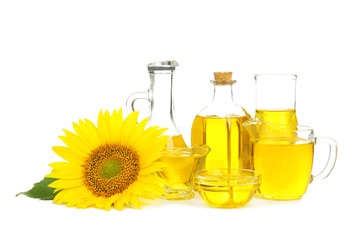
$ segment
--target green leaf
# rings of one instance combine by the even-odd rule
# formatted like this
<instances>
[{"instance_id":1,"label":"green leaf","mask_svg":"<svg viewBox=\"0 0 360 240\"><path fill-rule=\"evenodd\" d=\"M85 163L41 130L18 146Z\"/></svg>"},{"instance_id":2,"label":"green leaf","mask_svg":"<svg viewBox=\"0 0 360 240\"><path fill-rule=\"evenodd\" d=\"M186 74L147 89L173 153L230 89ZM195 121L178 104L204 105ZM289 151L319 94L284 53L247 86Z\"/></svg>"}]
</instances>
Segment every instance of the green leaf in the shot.
<instances>
[{"instance_id":1,"label":"green leaf","mask_svg":"<svg viewBox=\"0 0 360 240\"><path fill-rule=\"evenodd\" d=\"M22 194L27 196L31 198L36 198L42 200L51 200L56 196L58 192L54 193L55 188L52 188L48 186L50 184L59 179L51 178L46 178L46 176L43 180L37 183L35 183L33 188L28 191L19 193L15 196L18 196Z\"/></svg>"}]
</instances>

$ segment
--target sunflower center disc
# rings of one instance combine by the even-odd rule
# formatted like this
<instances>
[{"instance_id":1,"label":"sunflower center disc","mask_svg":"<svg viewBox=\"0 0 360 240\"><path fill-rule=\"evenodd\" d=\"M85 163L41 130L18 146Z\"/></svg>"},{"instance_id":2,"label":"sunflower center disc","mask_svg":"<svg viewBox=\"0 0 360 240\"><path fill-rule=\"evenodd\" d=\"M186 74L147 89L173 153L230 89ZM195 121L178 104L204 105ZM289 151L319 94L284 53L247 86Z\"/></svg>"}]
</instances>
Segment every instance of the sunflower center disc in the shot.
<instances>
[{"instance_id":1,"label":"sunflower center disc","mask_svg":"<svg viewBox=\"0 0 360 240\"><path fill-rule=\"evenodd\" d=\"M122 169L122 164L120 160L116 159L110 159L106 161L105 161L101 167L100 165L99 173L100 177L107 179L110 179L116 176L121 173Z\"/></svg>"},{"instance_id":2,"label":"sunflower center disc","mask_svg":"<svg viewBox=\"0 0 360 240\"><path fill-rule=\"evenodd\" d=\"M89 190L90 190L97 196L109 197L122 192L130 186L137 178L140 168L138 156L136 152L126 147L115 145L104 145L92 151L84 166L85 171L84 173L85 183Z\"/></svg>"}]
</instances>

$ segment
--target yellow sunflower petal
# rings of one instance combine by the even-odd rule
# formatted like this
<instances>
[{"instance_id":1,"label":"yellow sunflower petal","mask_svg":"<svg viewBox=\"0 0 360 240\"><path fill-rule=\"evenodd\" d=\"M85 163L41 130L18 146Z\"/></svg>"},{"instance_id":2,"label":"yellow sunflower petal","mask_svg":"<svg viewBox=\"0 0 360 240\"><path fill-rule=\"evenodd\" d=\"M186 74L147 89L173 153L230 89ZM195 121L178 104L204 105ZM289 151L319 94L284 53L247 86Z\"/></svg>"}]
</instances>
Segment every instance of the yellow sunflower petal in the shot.
<instances>
[{"instance_id":1,"label":"yellow sunflower petal","mask_svg":"<svg viewBox=\"0 0 360 240\"><path fill-rule=\"evenodd\" d=\"M124 201L123 203L122 199L117 199L114 203L114 208L118 210L122 210L122 209L124 205Z\"/></svg>"},{"instance_id":2,"label":"yellow sunflower petal","mask_svg":"<svg viewBox=\"0 0 360 240\"><path fill-rule=\"evenodd\" d=\"M83 173L81 171L69 169L67 170L52 170L52 172L51 173L46 175L45 177L51 178L62 179L74 179L81 178L83 177Z\"/></svg>"},{"instance_id":3,"label":"yellow sunflower petal","mask_svg":"<svg viewBox=\"0 0 360 240\"><path fill-rule=\"evenodd\" d=\"M149 155L154 154L158 154L164 150L167 142L167 137L165 136L164 138L160 137L157 139L152 139L152 142L148 142L143 144L142 148L137 150L139 155L147 157ZM164 140L166 141L161 141Z\"/></svg>"},{"instance_id":4,"label":"yellow sunflower petal","mask_svg":"<svg viewBox=\"0 0 360 240\"><path fill-rule=\"evenodd\" d=\"M149 118L146 118L142 120L137 126L138 131L142 133L144 130L149 120Z\"/></svg>"},{"instance_id":5,"label":"yellow sunflower petal","mask_svg":"<svg viewBox=\"0 0 360 240\"><path fill-rule=\"evenodd\" d=\"M69 146L68 148L77 155L83 158L87 158L89 154L88 152L84 152L77 149L72 146L74 145L69 145L71 146L67 145ZM64 139L63 138L65 137L59 136L60 139L66 144L67 141Z\"/></svg>"},{"instance_id":6,"label":"yellow sunflower petal","mask_svg":"<svg viewBox=\"0 0 360 240\"><path fill-rule=\"evenodd\" d=\"M67 162L55 162L51 164L48 165L53 168L51 173L45 176L45 177L61 179L73 179L82 178L83 176L83 167L79 166L79 165Z\"/></svg>"},{"instance_id":7,"label":"yellow sunflower petal","mask_svg":"<svg viewBox=\"0 0 360 240\"><path fill-rule=\"evenodd\" d=\"M95 207L95 205L94 204L90 204L86 202L82 202L75 205L75 207L79 209L85 209L91 207Z\"/></svg>"},{"instance_id":8,"label":"yellow sunflower petal","mask_svg":"<svg viewBox=\"0 0 360 240\"><path fill-rule=\"evenodd\" d=\"M63 131L64 131L66 136L59 136L59 137L68 147L72 146L79 151L86 153L91 152L89 151L93 148L85 141L84 141L75 134L69 131L64 129Z\"/></svg>"},{"instance_id":9,"label":"yellow sunflower petal","mask_svg":"<svg viewBox=\"0 0 360 240\"><path fill-rule=\"evenodd\" d=\"M133 113L132 111L124 121L120 139L120 144L129 145L130 145L128 141L132 134L136 126L139 112L135 112L135 110Z\"/></svg>"},{"instance_id":10,"label":"yellow sunflower petal","mask_svg":"<svg viewBox=\"0 0 360 240\"><path fill-rule=\"evenodd\" d=\"M71 150L67 147L57 146L55 146L52 148L55 153L64 159L70 162L75 163L81 165L84 163L85 159L84 157L78 155Z\"/></svg>"},{"instance_id":11,"label":"yellow sunflower petal","mask_svg":"<svg viewBox=\"0 0 360 240\"><path fill-rule=\"evenodd\" d=\"M115 109L112 115L111 114L110 123L110 127L111 131L110 132L111 136L110 137L110 141L113 143L119 143L120 139L120 137L123 125L122 116L122 114L117 112ZM120 117L121 115L121 119Z\"/></svg>"},{"instance_id":12,"label":"yellow sunflower petal","mask_svg":"<svg viewBox=\"0 0 360 240\"><path fill-rule=\"evenodd\" d=\"M97 127L99 137L101 142L101 144L106 144L110 142L110 113L107 111L106 110L104 114L102 114L102 110L99 114L98 119L98 129Z\"/></svg>"},{"instance_id":13,"label":"yellow sunflower petal","mask_svg":"<svg viewBox=\"0 0 360 240\"><path fill-rule=\"evenodd\" d=\"M133 206L138 209L140 209L140 204L138 198L138 196L134 194L130 194L130 201L129 203Z\"/></svg>"},{"instance_id":14,"label":"yellow sunflower petal","mask_svg":"<svg viewBox=\"0 0 360 240\"><path fill-rule=\"evenodd\" d=\"M144 192L140 195L138 195L142 197L140 198L150 199L148 200L153 200L160 197L162 195L160 194L156 194L149 192Z\"/></svg>"},{"instance_id":15,"label":"yellow sunflower petal","mask_svg":"<svg viewBox=\"0 0 360 240\"><path fill-rule=\"evenodd\" d=\"M78 137L88 144L93 148L99 145L101 143L100 142L95 125L90 121L86 119L85 118L85 122L81 120L80 119L79 124L77 124L73 122L73 127Z\"/></svg>"},{"instance_id":16,"label":"yellow sunflower petal","mask_svg":"<svg viewBox=\"0 0 360 240\"><path fill-rule=\"evenodd\" d=\"M80 186L80 187L65 189L61 191L54 197L53 202L59 204L66 203L70 203L84 199L85 199L91 195L91 192L87 190L84 186Z\"/></svg>"},{"instance_id":17,"label":"yellow sunflower petal","mask_svg":"<svg viewBox=\"0 0 360 240\"><path fill-rule=\"evenodd\" d=\"M130 137L127 140L127 145L130 146L135 146L136 144L141 138L144 131L144 129L148 121L148 118L144 119L132 130Z\"/></svg>"},{"instance_id":18,"label":"yellow sunflower petal","mask_svg":"<svg viewBox=\"0 0 360 240\"><path fill-rule=\"evenodd\" d=\"M128 187L128 191L131 193L138 195L141 195L142 191L140 190L142 189L137 186L137 182L133 184Z\"/></svg>"},{"instance_id":19,"label":"yellow sunflower petal","mask_svg":"<svg viewBox=\"0 0 360 240\"><path fill-rule=\"evenodd\" d=\"M96 207L101 209L105 209L105 205L106 205L107 198L103 197L98 197L94 199L94 202Z\"/></svg>"},{"instance_id":20,"label":"yellow sunflower petal","mask_svg":"<svg viewBox=\"0 0 360 240\"><path fill-rule=\"evenodd\" d=\"M119 120L117 120L119 127L119 135L117 135L116 140L120 143L121 138L121 134L123 130L124 125L124 121L123 116L122 109L118 109L120 110L117 113L117 119Z\"/></svg>"},{"instance_id":21,"label":"yellow sunflower petal","mask_svg":"<svg viewBox=\"0 0 360 240\"><path fill-rule=\"evenodd\" d=\"M57 180L48 185L48 186L53 188L60 189L71 188L81 186L83 185L83 179L79 178L81 179L63 179Z\"/></svg>"},{"instance_id":22,"label":"yellow sunflower petal","mask_svg":"<svg viewBox=\"0 0 360 240\"><path fill-rule=\"evenodd\" d=\"M148 167L144 167L139 171L139 175L144 175L149 174L154 172L159 171L164 168L169 166L169 164L164 162L156 162L152 163L153 164L146 166Z\"/></svg>"},{"instance_id":23,"label":"yellow sunflower petal","mask_svg":"<svg viewBox=\"0 0 360 240\"><path fill-rule=\"evenodd\" d=\"M121 198L124 203L127 204L129 203L129 197L130 193L128 189L127 189L123 191L121 195Z\"/></svg>"},{"instance_id":24,"label":"yellow sunflower petal","mask_svg":"<svg viewBox=\"0 0 360 240\"><path fill-rule=\"evenodd\" d=\"M155 161L156 161L162 157L163 157L163 155L157 152L153 152L155 153L152 153L148 155L144 156L140 158L140 161L142 168L148 167L150 165Z\"/></svg>"},{"instance_id":25,"label":"yellow sunflower petal","mask_svg":"<svg viewBox=\"0 0 360 240\"><path fill-rule=\"evenodd\" d=\"M142 192L147 192L156 193L160 195L164 193L165 192L163 187L160 183L158 184L150 183L144 180L139 177L137 183L137 188L141 189ZM161 180L160 181L161 183Z\"/></svg>"},{"instance_id":26,"label":"yellow sunflower petal","mask_svg":"<svg viewBox=\"0 0 360 240\"><path fill-rule=\"evenodd\" d=\"M158 127L149 127L144 131L142 135L134 145L135 148L141 150L143 145L147 143L151 143L154 139L157 140L155 139L167 130L168 129L161 128L163 129L158 129Z\"/></svg>"},{"instance_id":27,"label":"yellow sunflower petal","mask_svg":"<svg viewBox=\"0 0 360 240\"><path fill-rule=\"evenodd\" d=\"M112 205L113 205L114 202L118 199L120 194L115 194L117 195L114 195L106 199L104 208L106 209L104 210L110 210Z\"/></svg>"},{"instance_id":28,"label":"yellow sunflower petal","mask_svg":"<svg viewBox=\"0 0 360 240\"><path fill-rule=\"evenodd\" d=\"M76 205L74 206L77 208L82 208L95 207L94 199L95 199L98 197L94 195L92 193L91 195L87 197L82 199L83 200L78 201Z\"/></svg>"},{"instance_id":29,"label":"yellow sunflower petal","mask_svg":"<svg viewBox=\"0 0 360 240\"><path fill-rule=\"evenodd\" d=\"M151 141L151 142L144 143L144 144L141 149L138 150L139 154L141 155L145 155L151 152L152 153L158 153L163 150L164 150L164 146L165 146L168 140L168 136L160 136L162 137L153 138Z\"/></svg>"},{"instance_id":30,"label":"yellow sunflower petal","mask_svg":"<svg viewBox=\"0 0 360 240\"><path fill-rule=\"evenodd\" d=\"M83 169L83 167L77 164L69 162L55 162L48 165L54 169L52 170L62 170L66 169L65 170L69 169L71 170L82 171Z\"/></svg>"},{"instance_id":31,"label":"yellow sunflower petal","mask_svg":"<svg viewBox=\"0 0 360 240\"><path fill-rule=\"evenodd\" d=\"M65 202L67 207L74 207L74 206L79 208L80 205L82 209L83 208L87 205L83 203L89 200L88 199L91 197L91 192L87 191L85 191L81 193L83 194L75 194L71 196L71 200L68 200ZM88 206L90 205L89 203Z\"/></svg>"},{"instance_id":32,"label":"yellow sunflower petal","mask_svg":"<svg viewBox=\"0 0 360 240\"><path fill-rule=\"evenodd\" d=\"M82 133L86 139L88 143L92 146L92 150L93 149L97 147L101 144L97 129L95 125L90 120L86 119L84 119L85 122L84 126L82 123L81 126L83 126L84 130Z\"/></svg>"},{"instance_id":33,"label":"yellow sunflower petal","mask_svg":"<svg viewBox=\"0 0 360 240\"><path fill-rule=\"evenodd\" d=\"M140 176L138 178L139 180L149 183L150 186L150 184L155 185L162 186L161 182L162 182L161 178L156 175L150 174L146 174L148 175Z\"/></svg>"}]
</instances>

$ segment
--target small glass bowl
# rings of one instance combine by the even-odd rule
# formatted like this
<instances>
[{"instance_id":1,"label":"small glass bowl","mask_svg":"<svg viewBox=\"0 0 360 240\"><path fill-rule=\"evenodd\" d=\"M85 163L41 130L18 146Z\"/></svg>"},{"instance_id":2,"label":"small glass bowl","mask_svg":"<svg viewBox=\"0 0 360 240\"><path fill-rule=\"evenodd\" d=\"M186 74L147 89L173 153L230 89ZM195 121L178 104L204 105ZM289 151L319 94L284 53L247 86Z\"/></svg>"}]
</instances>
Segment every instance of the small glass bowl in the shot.
<instances>
[{"instance_id":1,"label":"small glass bowl","mask_svg":"<svg viewBox=\"0 0 360 240\"><path fill-rule=\"evenodd\" d=\"M202 164L210 150L209 146L203 145L196 145L190 146L177 148L167 149L161 152L162 157L157 161L164 163L164 166L162 170L158 172L158 176L162 179L165 186L165 193L161 197L167 200L181 200L190 199L194 197L194 191L192 185L192 177L195 171Z\"/></svg>"},{"instance_id":2,"label":"small glass bowl","mask_svg":"<svg viewBox=\"0 0 360 240\"><path fill-rule=\"evenodd\" d=\"M199 193L207 205L218 208L237 208L245 206L252 198L256 192L261 182L261 177L258 172L252 170L242 169L231 169L222 168L218 169L212 169L196 171L193 181L194 181L194 189L199 192Z\"/></svg>"}]
</instances>

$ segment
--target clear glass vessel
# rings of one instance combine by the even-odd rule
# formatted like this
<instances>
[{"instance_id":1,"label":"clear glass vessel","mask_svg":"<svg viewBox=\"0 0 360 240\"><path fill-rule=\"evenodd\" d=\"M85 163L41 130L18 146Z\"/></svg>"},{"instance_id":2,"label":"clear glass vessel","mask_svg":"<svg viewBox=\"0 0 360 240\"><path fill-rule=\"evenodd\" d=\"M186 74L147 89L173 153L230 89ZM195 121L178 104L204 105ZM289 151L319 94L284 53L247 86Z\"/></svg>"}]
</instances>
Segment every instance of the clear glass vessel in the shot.
<instances>
[{"instance_id":1,"label":"clear glass vessel","mask_svg":"<svg viewBox=\"0 0 360 240\"><path fill-rule=\"evenodd\" d=\"M301 198L307 190L308 183L313 181L313 179L323 179L328 177L334 167L337 156L337 143L331 138L323 138L315 137L313 129L309 127L297 125L294 130L256 118L254 118L247 121L244 125L250 134L254 169L262 175L262 183L257 192L262 198L274 200L292 200ZM314 146L318 144L329 144L328 158L324 167L320 173L316 174L312 171L314 152Z\"/></svg>"},{"instance_id":2,"label":"clear glass vessel","mask_svg":"<svg viewBox=\"0 0 360 240\"><path fill-rule=\"evenodd\" d=\"M255 74L256 94L256 112L255 117L278 125L287 126L294 129L294 127L298 125L296 114L296 84L297 76L293 74Z\"/></svg>"},{"instance_id":3,"label":"clear glass vessel","mask_svg":"<svg viewBox=\"0 0 360 240\"><path fill-rule=\"evenodd\" d=\"M210 150L206 145L196 145L196 146L176 148L168 149L161 152L162 157L158 160L166 165L158 174L162 179L164 183L165 187L165 192L162 196L163 199L172 200L181 200L190 199L194 197L194 192L192 182L193 175L196 170L203 164L203 162Z\"/></svg>"},{"instance_id":4,"label":"clear glass vessel","mask_svg":"<svg viewBox=\"0 0 360 240\"><path fill-rule=\"evenodd\" d=\"M144 100L149 104L149 119L147 127L156 126L169 129L164 133L171 136L166 148L185 147L186 145L184 140L174 119L174 110L173 83L173 79L176 67L179 65L176 61L162 61L148 64L148 70L150 77L150 88L145 92L137 92L130 95L127 100L127 110L130 112L135 110L135 101Z\"/></svg>"},{"instance_id":5,"label":"clear glass vessel","mask_svg":"<svg viewBox=\"0 0 360 240\"><path fill-rule=\"evenodd\" d=\"M251 169L249 150L249 136L241 124L251 117L241 106L236 104L233 99L232 85L237 81L232 80L232 72L219 72L214 74L216 79L210 82L214 85L214 93L212 102L206 107L198 113L193 122L191 133L191 145L201 144L205 144L210 147L211 151L208 155L202 169L227 168Z\"/></svg>"},{"instance_id":6,"label":"clear glass vessel","mask_svg":"<svg viewBox=\"0 0 360 240\"><path fill-rule=\"evenodd\" d=\"M220 169L200 170L195 173L194 178L194 187L199 193L207 205L218 208L233 208L244 207L252 198L255 194L261 182L261 176L256 172L252 170L236 169L229 169Z\"/></svg>"}]
</instances>

